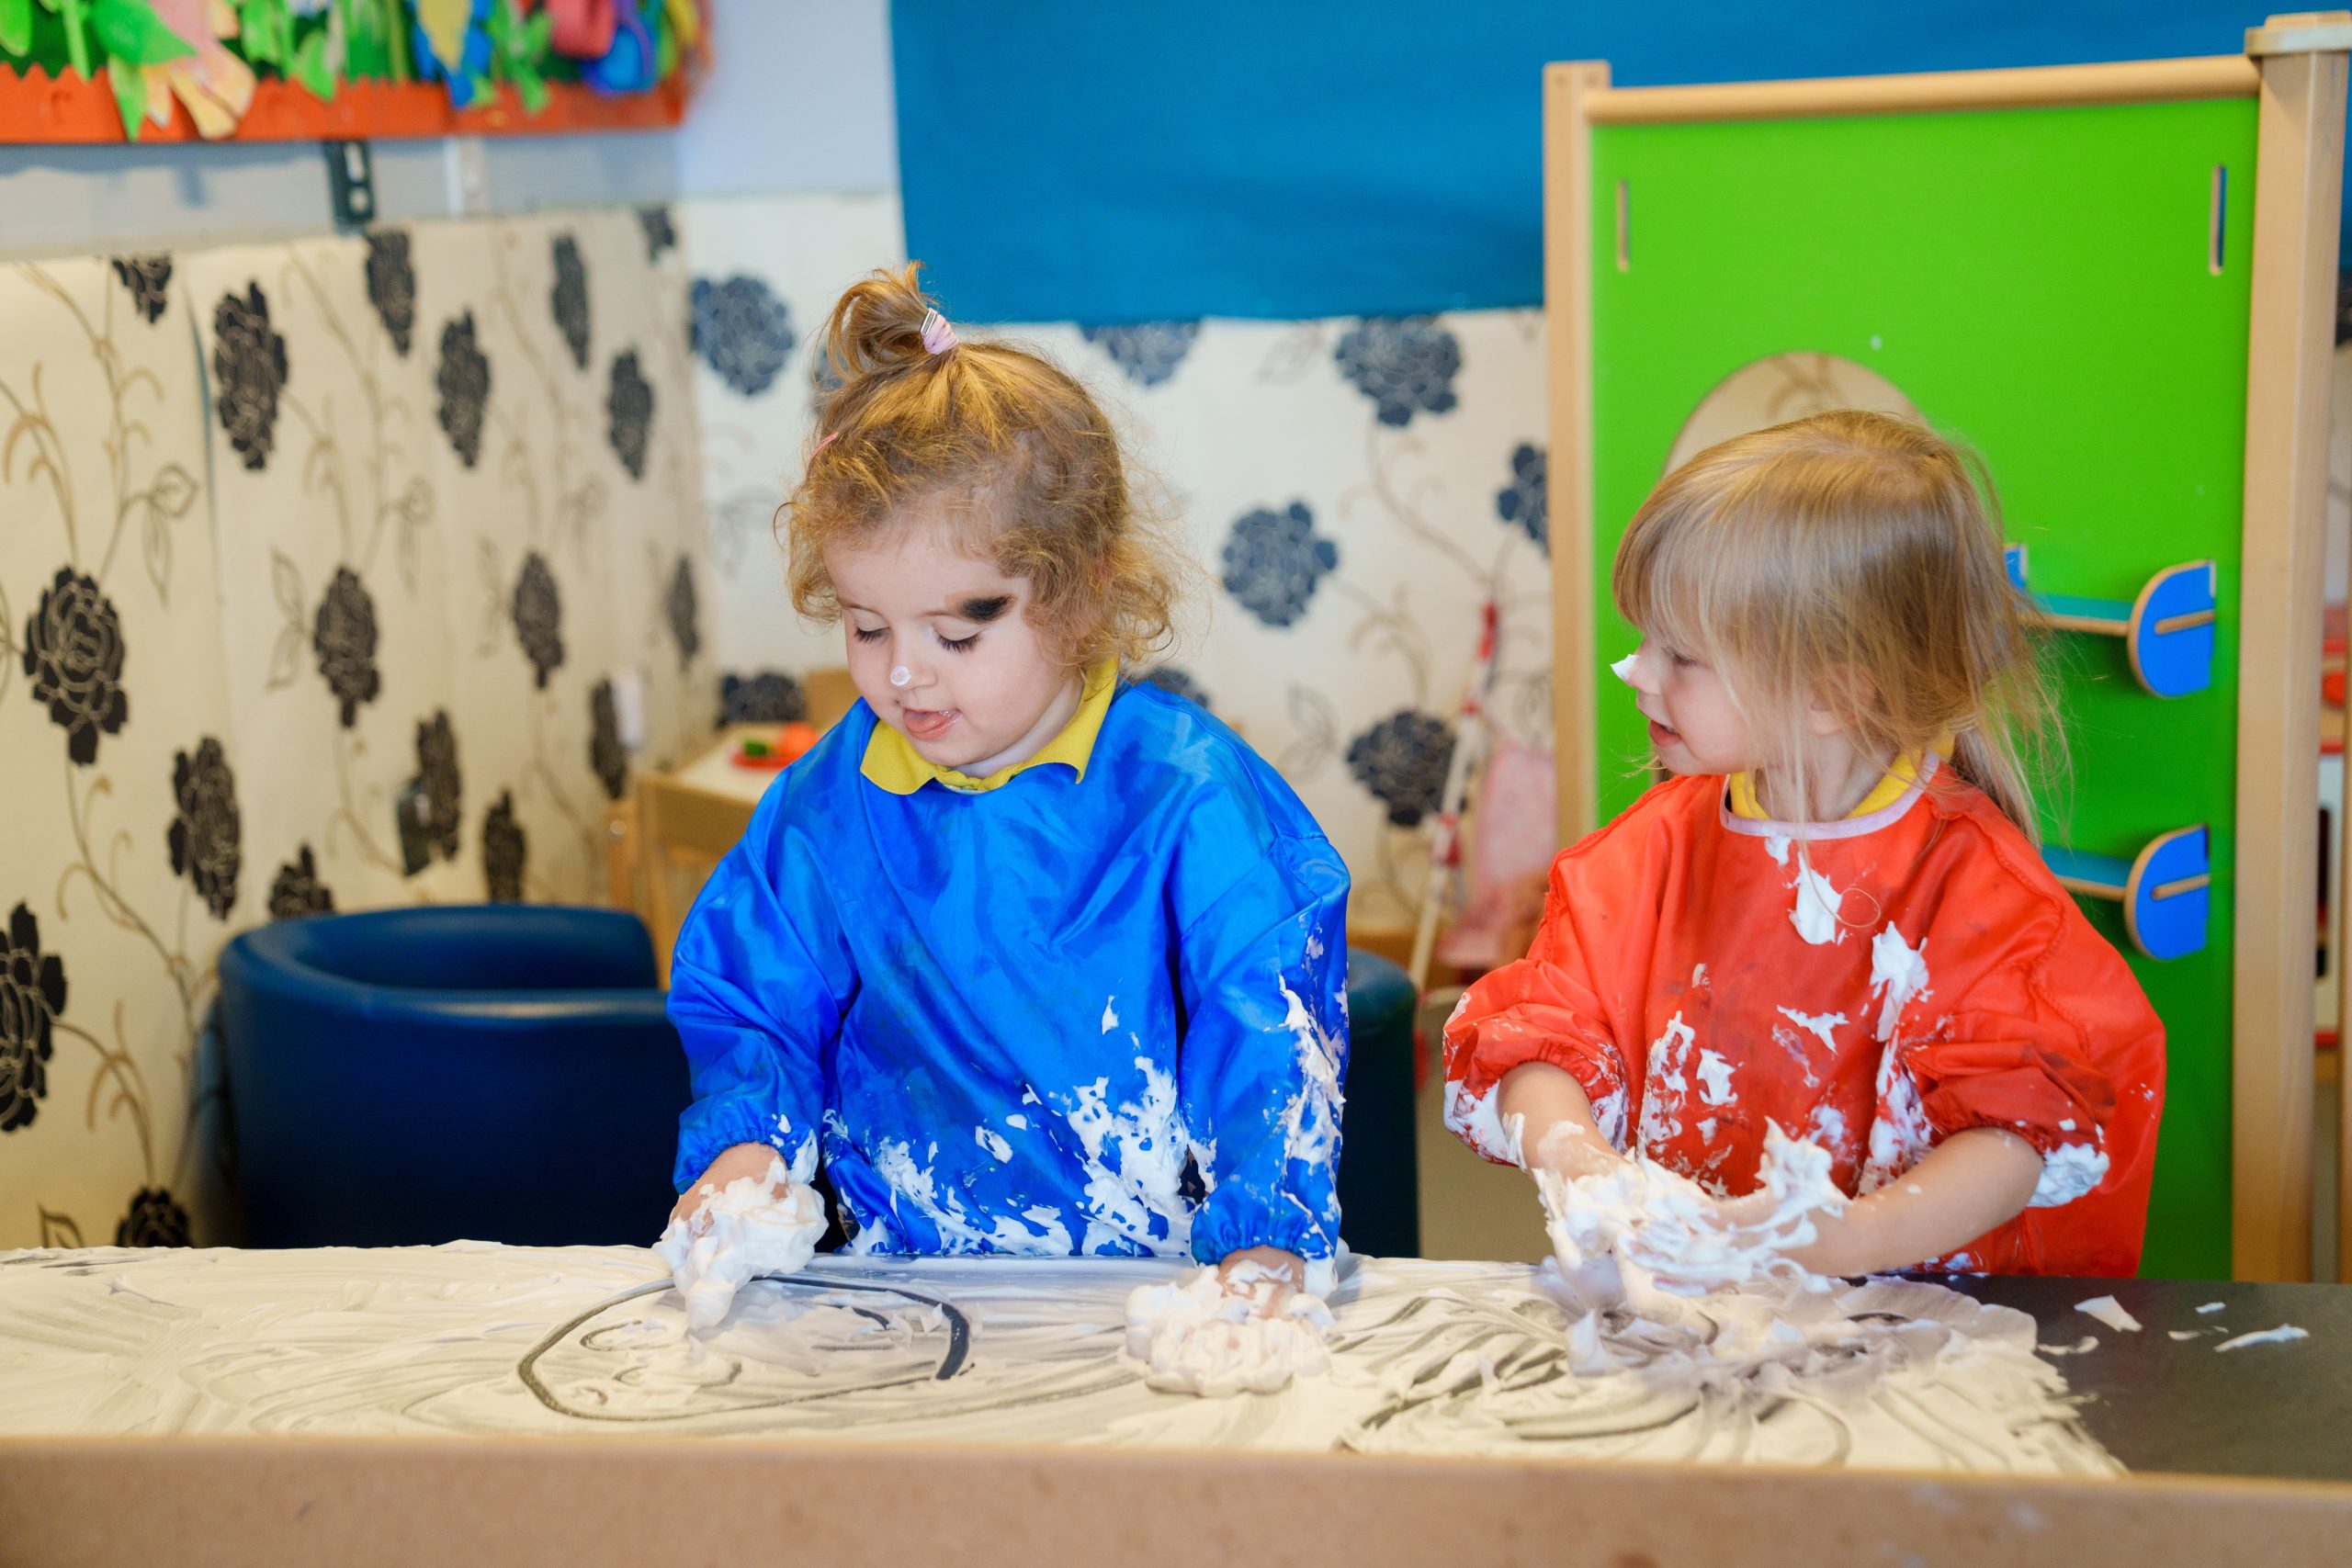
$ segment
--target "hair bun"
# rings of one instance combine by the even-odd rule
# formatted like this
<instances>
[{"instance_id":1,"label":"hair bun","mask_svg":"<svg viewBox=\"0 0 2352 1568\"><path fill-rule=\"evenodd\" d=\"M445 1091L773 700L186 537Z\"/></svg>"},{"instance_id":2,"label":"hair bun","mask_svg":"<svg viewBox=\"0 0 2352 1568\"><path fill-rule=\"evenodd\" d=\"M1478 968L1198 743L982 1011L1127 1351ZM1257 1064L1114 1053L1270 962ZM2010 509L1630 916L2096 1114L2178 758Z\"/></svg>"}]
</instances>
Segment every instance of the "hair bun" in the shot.
<instances>
[{"instance_id":1,"label":"hair bun","mask_svg":"<svg viewBox=\"0 0 2352 1568\"><path fill-rule=\"evenodd\" d=\"M826 331L826 355L833 369L846 381L867 376L900 372L932 357L923 341L922 325L935 303L919 286L922 264L914 261L897 273L879 268L846 290L834 308Z\"/></svg>"}]
</instances>

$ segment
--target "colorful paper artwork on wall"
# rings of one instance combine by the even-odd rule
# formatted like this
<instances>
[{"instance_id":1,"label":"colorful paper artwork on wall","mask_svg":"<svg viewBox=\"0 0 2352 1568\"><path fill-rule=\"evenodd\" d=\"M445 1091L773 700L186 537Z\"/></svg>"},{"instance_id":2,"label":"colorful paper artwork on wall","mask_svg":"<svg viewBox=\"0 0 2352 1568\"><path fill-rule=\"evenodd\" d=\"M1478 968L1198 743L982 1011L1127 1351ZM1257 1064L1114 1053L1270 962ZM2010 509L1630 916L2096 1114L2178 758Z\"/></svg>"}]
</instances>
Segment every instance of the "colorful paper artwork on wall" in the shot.
<instances>
[{"instance_id":1,"label":"colorful paper artwork on wall","mask_svg":"<svg viewBox=\"0 0 2352 1568\"><path fill-rule=\"evenodd\" d=\"M0 142L224 140L330 140L674 127L707 56L707 0L0 0Z\"/></svg>"}]
</instances>

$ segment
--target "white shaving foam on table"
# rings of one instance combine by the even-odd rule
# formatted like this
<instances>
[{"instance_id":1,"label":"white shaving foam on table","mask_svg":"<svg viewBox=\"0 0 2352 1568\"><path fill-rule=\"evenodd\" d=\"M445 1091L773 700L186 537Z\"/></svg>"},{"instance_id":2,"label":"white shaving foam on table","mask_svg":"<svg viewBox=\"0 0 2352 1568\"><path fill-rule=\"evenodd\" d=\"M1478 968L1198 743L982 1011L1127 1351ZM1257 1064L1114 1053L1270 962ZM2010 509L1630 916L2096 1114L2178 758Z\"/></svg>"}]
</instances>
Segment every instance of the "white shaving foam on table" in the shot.
<instances>
[{"instance_id":1,"label":"white shaving foam on table","mask_svg":"<svg viewBox=\"0 0 2352 1568\"><path fill-rule=\"evenodd\" d=\"M653 1250L667 1266L684 1303L689 1328L707 1334L723 1322L738 1291L752 1278L765 1274L797 1272L808 1263L826 1227L822 1206L813 1188L792 1179L781 1157L773 1158L763 1177L737 1179L715 1193L705 1184L705 1204L686 1220L673 1220Z\"/></svg>"},{"instance_id":2,"label":"white shaving foam on table","mask_svg":"<svg viewBox=\"0 0 2352 1568\"><path fill-rule=\"evenodd\" d=\"M720 1436L794 1436L829 1444L1046 1443L1265 1451L1374 1450L1570 1464L1595 1460L2075 1475L2120 1472L2086 1430L2058 1362L2034 1355L2034 1319L1925 1283L1882 1279L1809 1292L1779 1279L1679 1302L1689 1321L1666 1326L1571 1287L1554 1265L1357 1258L1330 1302L1330 1371L1269 1397L1189 1399L1147 1387L1148 1367L1127 1357L1126 1303L1136 1288L1189 1280L1197 1264L1157 1258L814 1258L794 1285L744 1291L715 1336L689 1334L683 1302L643 1247L526 1248L465 1244L435 1248L0 1253L0 1435L326 1434L603 1437L692 1442ZM956 1315L969 1323L971 1354L951 1381L936 1380ZM1742 1337L1717 1328L1762 1314L1775 1332ZM534 1357L537 1393L516 1374Z\"/></svg>"},{"instance_id":3,"label":"white shaving foam on table","mask_svg":"<svg viewBox=\"0 0 2352 1568\"><path fill-rule=\"evenodd\" d=\"M2119 1332L2140 1332L2143 1325L2110 1294L2089 1299L2077 1303L2076 1310L2096 1318Z\"/></svg>"},{"instance_id":4,"label":"white shaving foam on table","mask_svg":"<svg viewBox=\"0 0 2352 1568\"><path fill-rule=\"evenodd\" d=\"M2284 1325L2269 1330L2248 1333L2223 1341L2213 1347L2217 1352L2225 1352L2254 1345L2278 1343L2307 1338L2308 1331L2297 1325Z\"/></svg>"},{"instance_id":5,"label":"white shaving foam on table","mask_svg":"<svg viewBox=\"0 0 2352 1568\"><path fill-rule=\"evenodd\" d=\"M2222 1302L2217 1301L2202 1304L2196 1309L2200 1314L2209 1314L2223 1311L2226 1304Z\"/></svg>"},{"instance_id":6,"label":"white shaving foam on table","mask_svg":"<svg viewBox=\"0 0 2352 1568\"><path fill-rule=\"evenodd\" d=\"M1325 1300L1308 1292L1289 1290L1280 1277L1254 1263L1243 1263L1227 1276L1215 1267L1203 1268L1179 1283L1140 1287L1131 1292L1126 1304L1127 1352L1148 1368L1147 1381L1153 1389L1216 1397L1279 1392L1300 1376L1319 1376L1330 1368L1327 1338L1335 1324Z\"/></svg>"},{"instance_id":7,"label":"white shaving foam on table","mask_svg":"<svg viewBox=\"0 0 2352 1568\"><path fill-rule=\"evenodd\" d=\"M1788 1252L1816 1238L1815 1215L1838 1212L1848 1201L1830 1179L1830 1153L1769 1124L1759 1192L1744 1201L1716 1205L1691 1180L1645 1159L1573 1180L1538 1170L1556 1258L1539 1277L1568 1318L1559 1341L1566 1375L1554 1382L1538 1360L1485 1350L1438 1366L1422 1354L1398 1363L1417 1413L1448 1377L1482 1393L1465 1405L1426 1403L1438 1426L1403 1416L1351 1447L1400 1446L1430 1442L1438 1427L1464 1451L1477 1451L1505 1432L1528 1439L1582 1440L1591 1432L1638 1433L1680 1411L1756 1408L1815 1410L1854 1441L1852 1422L1897 1385L1955 1390L1977 1411L2002 1410L1973 1429L1967 1441L1989 1452L2030 1431L2052 1432L2069 1421L2056 1370L2034 1356L2034 1322L2025 1314L1977 1305L1936 1286L1876 1280L1859 1287L1809 1274ZM1927 1315L1882 1331L1858 1303L1881 1291ZM1626 1452L1642 1452L1643 1438L1622 1438Z\"/></svg>"},{"instance_id":8,"label":"white shaving foam on table","mask_svg":"<svg viewBox=\"0 0 2352 1568\"><path fill-rule=\"evenodd\" d=\"M2086 1354L2098 1347L2098 1341L2095 1336L2086 1336L2072 1347L2063 1346L2041 1345L2037 1347L2042 1354L2053 1357Z\"/></svg>"},{"instance_id":9,"label":"white shaving foam on table","mask_svg":"<svg viewBox=\"0 0 2352 1568\"><path fill-rule=\"evenodd\" d=\"M1815 1213L1839 1213L1848 1201L1831 1179L1831 1155L1819 1145L1789 1138L1775 1122L1768 1124L1758 1197L1746 1207L1758 1217L1727 1220L1723 1207L1695 1182L1643 1156L1616 1163L1603 1171L1569 1179L1545 1169L1535 1175L1548 1217L1547 1229L1561 1270L1572 1279L1600 1259L1614 1261L1625 1301L1642 1316L1670 1324L1684 1316L1677 1300L1774 1279L1804 1288L1826 1288L1787 1254L1817 1239Z\"/></svg>"}]
</instances>

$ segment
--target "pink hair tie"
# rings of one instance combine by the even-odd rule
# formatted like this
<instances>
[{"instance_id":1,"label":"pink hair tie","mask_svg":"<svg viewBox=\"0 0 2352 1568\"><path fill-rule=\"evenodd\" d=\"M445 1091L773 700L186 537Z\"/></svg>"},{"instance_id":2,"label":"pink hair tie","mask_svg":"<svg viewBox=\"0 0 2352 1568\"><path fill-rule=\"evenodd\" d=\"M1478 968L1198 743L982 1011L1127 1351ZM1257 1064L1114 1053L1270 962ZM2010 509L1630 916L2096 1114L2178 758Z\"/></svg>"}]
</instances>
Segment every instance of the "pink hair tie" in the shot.
<instances>
[{"instance_id":1,"label":"pink hair tie","mask_svg":"<svg viewBox=\"0 0 2352 1568\"><path fill-rule=\"evenodd\" d=\"M840 433L837 431L825 435L811 451L811 459L837 439Z\"/></svg>"},{"instance_id":2,"label":"pink hair tie","mask_svg":"<svg viewBox=\"0 0 2352 1568\"><path fill-rule=\"evenodd\" d=\"M928 354L937 355L959 345L959 340L951 324L935 308L926 311L921 326L922 342Z\"/></svg>"}]
</instances>

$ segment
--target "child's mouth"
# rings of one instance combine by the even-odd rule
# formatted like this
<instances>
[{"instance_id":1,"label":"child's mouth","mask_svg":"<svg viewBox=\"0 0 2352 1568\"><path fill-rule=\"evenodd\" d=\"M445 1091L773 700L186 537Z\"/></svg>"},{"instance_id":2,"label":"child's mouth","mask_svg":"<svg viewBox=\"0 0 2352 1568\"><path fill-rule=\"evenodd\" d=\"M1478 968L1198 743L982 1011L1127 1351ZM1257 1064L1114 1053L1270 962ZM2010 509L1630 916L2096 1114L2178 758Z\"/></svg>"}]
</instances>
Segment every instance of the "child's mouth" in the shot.
<instances>
[{"instance_id":1,"label":"child's mouth","mask_svg":"<svg viewBox=\"0 0 2352 1568\"><path fill-rule=\"evenodd\" d=\"M1680 738L1678 731L1657 720L1653 719L1648 722L1648 733L1654 746L1660 747L1679 741Z\"/></svg>"},{"instance_id":2,"label":"child's mouth","mask_svg":"<svg viewBox=\"0 0 2352 1568\"><path fill-rule=\"evenodd\" d=\"M922 710L901 707L901 718L906 733L912 739L924 741L935 740L946 733L959 716L958 710Z\"/></svg>"}]
</instances>

